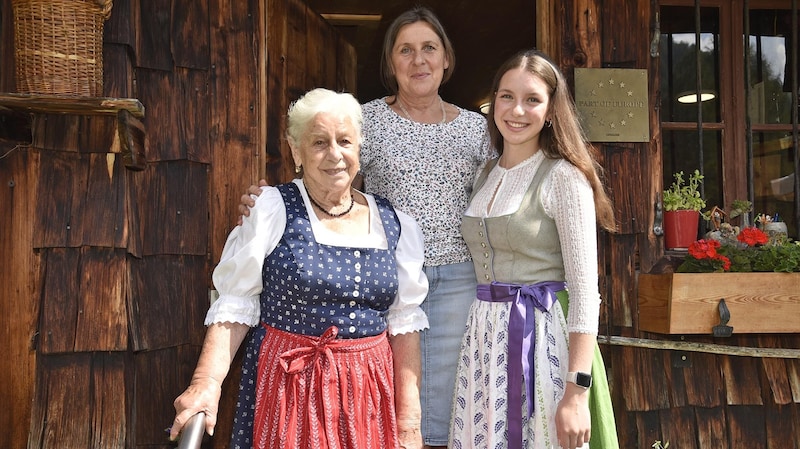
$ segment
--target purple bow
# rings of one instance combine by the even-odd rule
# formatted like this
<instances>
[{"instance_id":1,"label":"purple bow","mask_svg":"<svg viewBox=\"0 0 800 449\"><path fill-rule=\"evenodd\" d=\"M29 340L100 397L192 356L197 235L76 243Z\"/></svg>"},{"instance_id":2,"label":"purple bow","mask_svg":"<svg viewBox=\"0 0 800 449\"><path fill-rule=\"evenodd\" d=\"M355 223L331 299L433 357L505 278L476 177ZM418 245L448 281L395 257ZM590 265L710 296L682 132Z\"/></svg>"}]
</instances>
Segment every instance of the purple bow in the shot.
<instances>
[{"instance_id":1,"label":"purple bow","mask_svg":"<svg viewBox=\"0 0 800 449\"><path fill-rule=\"evenodd\" d=\"M528 417L532 416L534 408L534 374L531 368L533 361L535 342L535 322L532 307L547 312L557 300L556 292L566 289L565 282L548 281L529 285L510 284L497 282L477 285L477 298L484 301L495 302L513 302L509 320L508 367L508 389L507 393L508 415L509 449L520 448L522 443L522 418L520 389L523 376L528 400Z\"/></svg>"}]
</instances>

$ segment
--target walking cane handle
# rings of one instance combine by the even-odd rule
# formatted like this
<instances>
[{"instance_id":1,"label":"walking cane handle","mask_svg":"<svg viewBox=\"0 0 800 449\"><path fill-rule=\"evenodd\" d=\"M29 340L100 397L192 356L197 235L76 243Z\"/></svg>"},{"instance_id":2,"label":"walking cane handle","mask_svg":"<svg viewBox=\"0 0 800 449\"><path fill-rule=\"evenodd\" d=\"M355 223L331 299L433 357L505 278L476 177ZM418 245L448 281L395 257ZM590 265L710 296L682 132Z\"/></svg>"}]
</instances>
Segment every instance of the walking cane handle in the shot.
<instances>
[{"instance_id":1,"label":"walking cane handle","mask_svg":"<svg viewBox=\"0 0 800 449\"><path fill-rule=\"evenodd\" d=\"M200 412L190 418L182 430L178 449L200 449L205 428L205 413Z\"/></svg>"}]
</instances>

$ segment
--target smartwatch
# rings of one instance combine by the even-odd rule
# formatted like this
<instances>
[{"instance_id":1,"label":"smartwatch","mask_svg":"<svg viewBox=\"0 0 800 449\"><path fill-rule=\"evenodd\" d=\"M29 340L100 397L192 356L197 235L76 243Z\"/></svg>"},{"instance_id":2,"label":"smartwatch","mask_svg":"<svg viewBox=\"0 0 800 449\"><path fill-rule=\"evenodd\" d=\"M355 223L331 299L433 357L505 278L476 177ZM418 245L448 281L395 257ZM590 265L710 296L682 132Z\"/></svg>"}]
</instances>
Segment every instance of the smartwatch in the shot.
<instances>
[{"instance_id":1,"label":"smartwatch","mask_svg":"<svg viewBox=\"0 0 800 449\"><path fill-rule=\"evenodd\" d=\"M566 380L579 386L587 390L592 384L592 378L591 374L586 373L582 372L568 372L566 376Z\"/></svg>"}]
</instances>

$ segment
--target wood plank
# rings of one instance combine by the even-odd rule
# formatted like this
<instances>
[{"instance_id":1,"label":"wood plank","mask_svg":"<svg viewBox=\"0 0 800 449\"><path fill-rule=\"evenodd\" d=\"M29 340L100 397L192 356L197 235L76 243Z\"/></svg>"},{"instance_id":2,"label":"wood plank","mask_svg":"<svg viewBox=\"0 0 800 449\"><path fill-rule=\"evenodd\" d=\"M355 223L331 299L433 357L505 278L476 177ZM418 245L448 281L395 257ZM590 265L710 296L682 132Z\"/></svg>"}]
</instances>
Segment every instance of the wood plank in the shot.
<instances>
[{"instance_id":1,"label":"wood plank","mask_svg":"<svg viewBox=\"0 0 800 449\"><path fill-rule=\"evenodd\" d=\"M104 48L110 45L120 44L126 47L132 52L135 46L136 38L134 31L134 19L136 16L134 2L138 8L138 0L114 0L110 16L104 25L104 35L103 40ZM104 69L109 65L104 52Z\"/></svg>"},{"instance_id":2,"label":"wood plank","mask_svg":"<svg viewBox=\"0 0 800 449\"><path fill-rule=\"evenodd\" d=\"M140 228L147 232L142 251L144 256L164 254L207 255L208 247L208 225L209 209L207 165L183 161L151 163L149 169L142 172L144 178L140 194L141 201L146 205L148 213L140 213ZM167 228L171 232L163 232Z\"/></svg>"},{"instance_id":3,"label":"wood plank","mask_svg":"<svg viewBox=\"0 0 800 449\"><path fill-rule=\"evenodd\" d=\"M695 408L698 448L730 449L742 447L732 443L729 444L727 436L727 428L726 407L721 407L708 408L696 407ZM679 446L670 446L673 447L681 447Z\"/></svg>"},{"instance_id":4,"label":"wood plank","mask_svg":"<svg viewBox=\"0 0 800 449\"><path fill-rule=\"evenodd\" d=\"M766 446L767 449L785 449L783 448L795 449L799 447L800 427L797 418L797 408L794 404L788 405L782 405L771 403L765 404Z\"/></svg>"},{"instance_id":5,"label":"wood plank","mask_svg":"<svg viewBox=\"0 0 800 449\"><path fill-rule=\"evenodd\" d=\"M93 448L121 448L126 446L127 440L127 429L130 419L127 414L128 400L127 400L130 381L126 380L126 357L125 353L105 352L93 353L92 362L91 402L92 406L91 435ZM150 374L150 378L158 376L152 376L158 371L154 371Z\"/></svg>"},{"instance_id":6,"label":"wood plank","mask_svg":"<svg viewBox=\"0 0 800 449\"><path fill-rule=\"evenodd\" d=\"M72 152L43 152L39 178L41 184L38 189L45 189L50 194L38 196L38 206L34 221L34 248L56 247L77 247L83 245L126 248L131 237L128 223L126 198L128 183L125 179L122 159L113 153L80 155Z\"/></svg>"},{"instance_id":7,"label":"wood plank","mask_svg":"<svg viewBox=\"0 0 800 449\"><path fill-rule=\"evenodd\" d=\"M115 123L116 117L112 116L99 117L58 114L35 114L32 120L32 145L37 148L58 151L89 153L106 153L114 150L115 131Z\"/></svg>"},{"instance_id":8,"label":"wood plank","mask_svg":"<svg viewBox=\"0 0 800 449\"><path fill-rule=\"evenodd\" d=\"M179 138L179 144L172 155L176 159L186 159L199 162L211 163L210 132L209 128L210 118L210 100L208 88L209 84L208 73L204 71L177 68L175 74L175 80L178 96L176 103L179 105L175 120L172 124L172 132L177 134ZM248 103L247 114L251 113L254 104L252 100Z\"/></svg>"},{"instance_id":9,"label":"wood plank","mask_svg":"<svg viewBox=\"0 0 800 449\"><path fill-rule=\"evenodd\" d=\"M670 408L670 399L669 386L664 367L669 365L668 354L663 351L645 350L630 348L623 348L622 364L619 359L615 361L615 373L637 373L637 375L626 376L619 395L624 398L624 409L628 411L646 411Z\"/></svg>"},{"instance_id":10,"label":"wood plank","mask_svg":"<svg viewBox=\"0 0 800 449\"><path fill-rule=\"evenodd\" d=\"M187 370L190 361L195 362L199 353L199 347L190 348L173 348L135 353L133 358L135 372L132 383L134 415L140 417L148 417L144 419L137 419L132 425L131 432L138 447L162 447L167 439L164 429L171 424L175 416L175 411L172 405L173 401L188 385L192 372ZM221 439L228 441L230 436L220 434Z\"/></svg>"},{"instance_id":11,"label":"wood plank","mask_svg":"<svg viewBox=\"0 0 800 449\"><path fill-rule=\"evenodd\" d=\"M32 94L0 93L0 106L37 113L83 115L115 115L120 110L126 110L138 117L144 117L145 111L144 107L139 100L131 98L91 97L73 97L43 94Z\"/></svg>"},{"instance_id":12,"label":"wood plank","mask_svg":"<svg viewBox=\"0 0 800 449\"><path fill-rule=\"evenodd\" d=\"M34 401L30 428L31 432L28 442L28 449L60 448L65 447L86 448L93 447L90 434L93 408L86 405L91 403L91 354L70 354L61 356L46 356L41 358L37 374L37 388Z\"/></svg>"},{"instance_id":13,"label":"wood plank","mask_svg":"<svg viewBox=\"0 0 800 449\"><path fill-rule=\"evenodd\" d=\"M52 267L44 271L41 301L41 317L39 323L40 339L39 352L45 354L68 353L74 351L78 309L78 296L80 292L79 278L75 274L75 267L79 267L80 259L80 251L75 249L59 248L43 250L44 267Z\"/></svg>"},{"instance_id":14,"label":"wood plank","mask_svg":"<svg viewBox=\"0 0 800 449\"><path fill-rule=\"evenodd\" d=\"M5 429L0 434L0 448L16 448L27 440L30 427L30 416L35 386L37 358L36 347L38 338L39 302L42 292L41 271L43 255L32 249L33 231L30 218L37 214L37 199L42 194L38 188L39 152L31 149L19 149L4 155L0 164L0 253L3 259L0 263L0 342L0 380L0 428Z\"/></svg>"},{"instance_id":15,"label":"wood plank","mask_svg":"<svg viewBox=\"0 0 800 449\"><path fill-rule=\"evenodd\" d=\"M76 318L75 351L125 351L128 347L128 329L126 299L127 273L125 251L110 248L82 247L80 262L77 267L58 267L48 266L47 270L64 270L66 275L78 276L80 280L80 290L77 298L78 308Z\"/></svg>"},{"instance_id":16,"label":"wood plank","mask_svg":"<svg viewBox=\"0 0 800 449\"><path fill-rule=\"evenodd\" d=\"M82 232L81 245L111 248L126 248L128 235L127 221L125 205L125 190L130 187L124 175L123 158L119 155L112 153L105 154L91 154L81 158L84 165L88 165L84 195L86 199L81 203L86 206L80 210L81 216L75 220L73 227L74 232Z\"/></svg>"},{"instance_id":17,"label":"wood plank","mask_svg":"<svg viewBox=\"0 0 800 449\"><path fill-rule=\"evenodd\" d=\"M624 327L633 327L634 322L638 320L635 285L636 285L635 259L636 249L636 236L632 235L602 233L601 237L604 243L602 252L599 256L599 261L611 260L613 265L609 267L601 263L599 269L608 272L601 278L601 282L608 284L601 291L603 303L605 307L607 318L606 322L613 326ZM604 333L612 334L610 329Z\"/></svg>"},{"instance_id":18,"label":"wood plank","mask_svg":"<svg viewBox=\"0 0 800 449\"><path fill-rule=\"evenodd\" d=\"M133 25L136 36L135 50L137 58L136 63L137 67L166 71L172 71L174 66L171 48L172 42L170 32L171 0L138 0L139 7Z\"/></svg>"},{"instance_id":19,"label":"wood plank","mask_svg":"<svg viewBox=\"0 0 800 449\"><path fill-rule=\"evenodd\" d=\"M40 350L42 354L48 354L87 351L110 351L127 349L128 328L125 301L125 251L106 248L85 247L81 249L54 249L46 251L44 284L42 297L40 326L41 338Z\"/></svg>"},{"instance_id":20,"label":"wood plank","mask_svg":"<svg viewBox=\"0 0 800 449\"><path fill-rule=\"evenodd\" d=\"M669 441L669 448L694 449L703 449L703 447L697 445L696 433L697 435L695 412L693 407L674 407L669 409L660 411L661 431L662 441L665 445Z\"/></svg>"},{"instance_id":21,"label":"wood plank","mask_svg":"<svg viewBox=\"0 0 800 449\"><path fill-rule=\"evenodd\" d=\"M760 375L760 368L758 359L741 357L721 356L719 358L725 384L726 403L729 405L763 405L763 399L761 394Z\"/></svg>"},{"instance_id":22,"label":"wood plank","mask_svg":"<svg viewBox=\"0 0 800 449\"><path fill-rule=\"evenodd\" d=\"M131 348L135 351L149 351L187 344L201 345L205 334L204 319L209 306L208 284L205 274L210 271L206 256L184 256L164 255L130 260L130 295L128 299L128 308L130 315ZM148 292L159 292L153 296Z\"/></svg>"},{"instance_id":23,"label":"wood plank","mask_svg":"<svg viewBox=\"0 0 800 449\"><path fill-rule=\"evenodd\" d=\"M768 387L772 397L771 399L765 394L765 403L788 404L793 402L791 386L789 381L787 361L781 359L769 358L763 358L761 361L765 377L765 387ZM773 347L780 346L780 337L772 335L761 335L757 337L758 346Z\"/></svg>"},{"instance_id":24,"label":"wood plank","mask_svg":"<svg viewBox=\"0 0 800 449\"><path fill-rule=\"evenodd\" d=\"M210 60L209 11L208 2L199 2L195 0L174 0L171 11L172 32L171 47L175 66L187 68L207 70L210 66Z\"/></svg>"},{"instance_id":25,"label":"wood plank","mask_svg":"<svg viewBox=\"0 0 800 449\"><path fill-rule=\"evenodd\" d=\"M124 364L122 354L93 354L86 353L43 357L37 373L37 389L33 410L28 448L50 448L87 447L106 449L125 447L126 404L125 389L119 387L125 385Z\"/></svg>"},{"instance_id":26,"label":"wood plank","mask_svg":"<svg viewBox=\"0 0 800 449\"><path fill-rule=\"evenodd\" d=\"M356 95L358 83L357 76L357 70L358 62L356 50L354 46L350 44L347 40L339 36L336 41L336 63L336 90L340 91L350 92Z\"/></svg>"},{"instance_id":27,"label":"wood plank","mask_svg":"<svg viewBox=\"0 0 800 449\"><path fill-rule=\"evenodd\" d=\"M727 408L727 429L730 440L729 447L734 448L761 449L766 449L766 443L767 439L766 432L765 413L763 407L753 406L732 406Z\"/></svg>"},{"instance_id":28,"label":"wood plank","mask_svg":"<svg viewBox=\"0 0 800 449\"><path fill-rule=\"evenodd\" d=\"M288 13L287 0L269 0L268 5L269 10L267 32L267 92L266 134L266 166L261 168L266 170L265 177L270 184L275 184L291 180L294 176L294 165L288 145L284 138L285 134L285 114L288 109L289 101L286 94L288 79L288 72L287 55L289 50L288 45L288 21L282 18Z\"/></svg>"},{"instance_id":29,"label":"wood plank","mask_svg":"<svg viewBox=\"0 0 800 449\"><path fill-rule=\"evenodd\" d=\"M207 216L202 221L210 224L209 250L211 261L218 261L227 235L237 221L239 199L247 187L264 174L264 152L267 147L266 134L266 111L279 97L267 99L264 66L267 55L273 57L271 50L264 51L266 20L277 22L283 20L281 15L275 16L264 1L249 0L245 2L211 2L209 10L211 19L211 59L212 69L209 76L210 140L209 144L214 163L209 167L208 182L213 193L209 198L210 221ZM280 51L273 56L281 57Z\"/></svg>"},{"instance_id":30,"label":"wood plank","mask_svg":"<svg viewBox=\"0 0 800 449\"><path fill-rule=\"evenodd\" d=\"M720 324L719 301L724 298L731 315L728 325L733 327L733 333L788 333L800 331L800 322L794 318L800 314L800 273L752 273L686 273L640 274L638 280L640 329L661 333L684 334L711 334L713 326ZM769 289L755 287L769 284Z\"/></svg>"},{"instance_id":31,"label":"wood plank","mask_svg":"<svg viewBox=\"0 0 800 449\"><path fill-rule=\"evenodd\" d=\"M630 444L626 445L620 439L620 448L651 448L654 441L661 441L665 443L667 440L663 434L660 415L661 411L650 411L648 412L635 413L635 418L637 434L637 439Z\"/></svg>"},{"instance_id":32,"label":"wood plank","mask_svg":"<svg viewBox=\"0 0 800 449\"><path fill-rule=\"evenodd\" d=\"M13 45L0 45L0 67L4 67L0 72L0 92L16 92L15 78L16 65ZM9 43L14 41L14 36L13 15L12 11L11 0L0 0L0 42Z\"/></svg>"},{"instance_id":33,"label":"wood plank","mask_svg":"<svg viewBox=\"0 0 800 449\"><path fill-rule=\"evenodd\" d=\"M130 46L105 42L103 48L104 67L103 74L103 88L106 95L113 98L129 99L135 95L133 83L135 79L133 65L130 52ZM137 108L141 108L141 115L144 115L144 107L138 100L134 100ZM130 108L123 108L118 111L124 110L131 113ZM115 10L118 4L114 4Z\"/></svg>"},{"instance_id":34,"label":"wood plank","mask_svg":"<svg viewBox=\"0 0 800 449\"><path fill-rule=\"evenodd\" d=\"M712 354L694 353L686 356L691 360L691 367L683 370L684 377L683 380L686 389L687 405L706 408L718 407L723 405L723 394L722 396L723 382L722 375L719 369L718 356Z\"/></svg>"},{"instance_id":35,"label":"wood plank","mask_svg":"<svg viewBox=\"0 0 800 449\"><path fill-rule=\"evenodd\" d=\"M143 68L137 68L136 73L138 89L138 95L142 102L148 105L148 117L146 121L147 126L146 157L148 161L157 161L177 159L182 145L179 135L174 128L182 112L177 102L176 93L178 88L176 84L175 73L171 71L154 70Z\"/></svg>"}]
</instances>

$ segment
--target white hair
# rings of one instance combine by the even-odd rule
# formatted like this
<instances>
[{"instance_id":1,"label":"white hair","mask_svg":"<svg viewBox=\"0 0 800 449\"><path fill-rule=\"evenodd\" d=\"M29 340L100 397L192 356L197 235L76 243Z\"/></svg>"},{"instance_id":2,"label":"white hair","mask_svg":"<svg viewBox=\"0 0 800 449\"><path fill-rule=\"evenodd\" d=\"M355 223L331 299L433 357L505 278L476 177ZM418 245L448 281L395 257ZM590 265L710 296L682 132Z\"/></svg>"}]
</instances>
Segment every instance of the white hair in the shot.
<instances>
[{"instance_id":1,"label":"white hair","mask_svg":"<svg viewBox=\"0 0 800 449\"><path fill-rule=\"evenodd\" d=\"M339 93L323 88L316 88L309 91L290 105L288 112L286 133L290 143L294 144L300 141L302 134L306 131L307 127L318 113L332 113L341 116L349 117L356 130L360 145L363 119L361 105L350 93Z\"/></svg>"}]
</instances>

